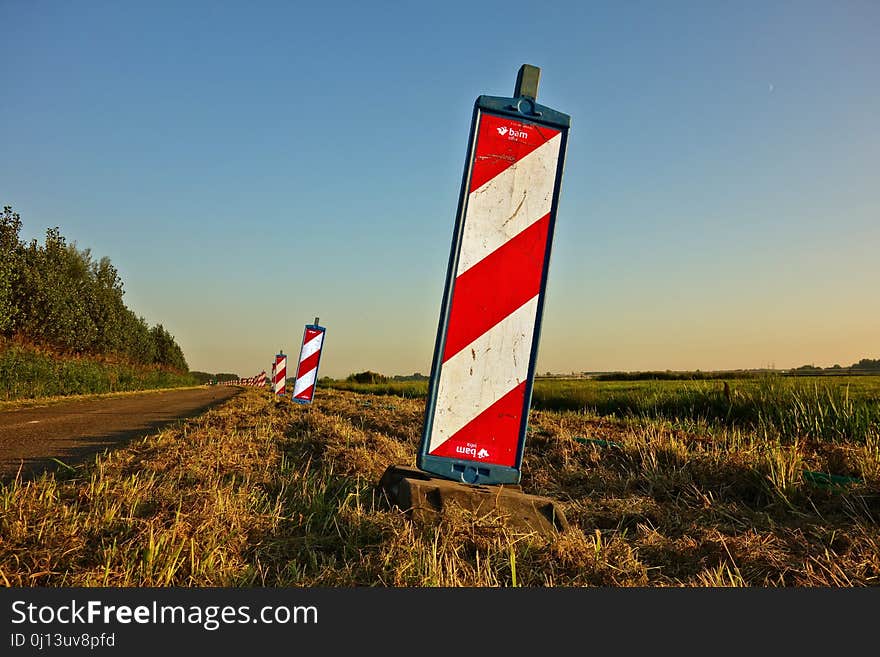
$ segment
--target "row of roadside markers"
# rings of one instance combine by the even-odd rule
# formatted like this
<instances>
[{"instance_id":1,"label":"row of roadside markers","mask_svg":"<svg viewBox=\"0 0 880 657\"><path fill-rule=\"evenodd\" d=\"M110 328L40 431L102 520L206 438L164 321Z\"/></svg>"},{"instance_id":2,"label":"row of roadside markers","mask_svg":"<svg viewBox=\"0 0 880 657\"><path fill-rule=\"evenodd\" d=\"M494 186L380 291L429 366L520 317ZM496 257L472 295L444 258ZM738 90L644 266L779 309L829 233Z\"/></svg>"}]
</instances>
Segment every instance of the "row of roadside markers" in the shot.
<instances>
[{"instance_id":1,"label":"row of roadside markers","mask_svg":"<svg viewBox=\"0 0 880 657\"><path fill-rule=\"evenodd\" d=\"M233 385L263 387L267 385L266 383L267 379L265 370L255 377L244 378L219 382L218 385L224 385L228 386Z\"/></svg>"},{"instance_id":2,"label":"row of roadside markers","mask_svg":"<svg viewBox=\"0 0 880 657\"><path fill-rule=\"evenodd\" d=\"M317 316L314 323L305 326L291 397L292 401L307 405L313 401L326 328L319 325L319 319ZM220 385L267 387L278 397L287 393L287 356L281 351L275 357L271 367L271 379L264 370L256 376L221 382Z\"/></svg>"}]
</instances>

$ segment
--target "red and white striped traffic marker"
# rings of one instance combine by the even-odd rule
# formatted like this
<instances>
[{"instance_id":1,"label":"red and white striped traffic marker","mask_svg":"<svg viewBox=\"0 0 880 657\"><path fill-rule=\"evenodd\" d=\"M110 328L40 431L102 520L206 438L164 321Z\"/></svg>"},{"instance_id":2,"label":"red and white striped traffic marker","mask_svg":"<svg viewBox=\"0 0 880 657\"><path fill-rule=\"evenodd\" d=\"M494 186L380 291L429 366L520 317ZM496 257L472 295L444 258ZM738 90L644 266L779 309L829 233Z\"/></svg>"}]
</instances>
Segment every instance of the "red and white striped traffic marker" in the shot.
<instances>
[{"instance_id":1,"label":"red and white striped traffic marker","mask_svg":"<svg viewBox=\"0 0 880 657\"><path fill-rule=\"evenodd\" d=\"M326 328L319 325L319 318L316 316L314 324L305 326L292 397L293 401L304 404L311 403L314 397L318 370Z\"/></svg>"},{"instance_id":2,"label":"red and white striped traffic marker","mask_svg":"<svg viewBox=\"0 0 880 657\"><path fill-rule=\"evenodd\" d=\"M520 71L514 98L481 96L475 101L467 163L464 175L435 350L418 465L422 470L467 483L518 483L528 417L554 225L562 175L570 117L535 103L539 68L524 66Z\"/></svg>"},{"instance_id":3,"label":"red and white striped traffic marker","mask_svg":"<svg viewBox=\"0 0 880 657\"><path fill-rule=\"evenodd\" d=\"M278 353L275 358L275 361L273 369L273 393L277 396L285 393L286 385L286 374L287 356L282 353Z\"/></svg>"}]
</instances>

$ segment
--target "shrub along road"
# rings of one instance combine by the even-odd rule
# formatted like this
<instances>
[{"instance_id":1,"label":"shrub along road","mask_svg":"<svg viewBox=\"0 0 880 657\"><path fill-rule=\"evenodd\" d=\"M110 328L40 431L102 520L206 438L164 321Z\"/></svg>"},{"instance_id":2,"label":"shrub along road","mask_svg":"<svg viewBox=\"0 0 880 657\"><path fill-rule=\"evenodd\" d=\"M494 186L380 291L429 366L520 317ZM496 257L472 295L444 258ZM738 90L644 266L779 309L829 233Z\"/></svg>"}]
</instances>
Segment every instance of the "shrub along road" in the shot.
<instances>
[{"instance_id":1,"label":"shrub along road","mask_svg":"<svg viewBox=\"0 0 880 657\"><path fill-rule=\"evenodd\" d=\"M148 435L177 420L198 415L241 392L239 388L223 386L155 391L94 399L64 401L43 406L16 409L0 412L0 479L10 479L20 471L22 477L29 477L48 468L63 467L58 461L71 467L106 449L122 445L134 439Z\"/></svg>"}]
</instances>

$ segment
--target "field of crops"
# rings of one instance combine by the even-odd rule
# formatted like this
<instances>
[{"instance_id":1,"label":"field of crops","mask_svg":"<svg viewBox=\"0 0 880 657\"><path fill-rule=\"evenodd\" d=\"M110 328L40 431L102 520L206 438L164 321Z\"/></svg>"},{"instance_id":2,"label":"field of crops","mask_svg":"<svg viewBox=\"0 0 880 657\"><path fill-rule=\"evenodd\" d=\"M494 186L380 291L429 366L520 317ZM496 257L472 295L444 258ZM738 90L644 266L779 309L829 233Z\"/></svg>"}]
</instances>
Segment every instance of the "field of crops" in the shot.
<instances>
[{"instance_id":1,"label":"field of crops","mask_svg":"<svg viewBox=\"0 0 880 657\"><path fill-rule=\"evenodd\" d=\"M843 376L787 377L780 375L766 375L749 379L674 381L600 381L585 379L536 379L531 408L538 410L579 412L622 419L663 422L684 429L711 433L733 429L758 433L766 439L787 440L809 437L847 440L864 438L880 428L880 376ZM373 394L421 398L427 395L427 381L413 381L361 384L344 381L328 382L333 388Z\"/></svg>"},{"instance_id":2,"label":"field of crops","mask_svg":"<svg viewBox=\"0 0 880 657\"><path fill-rule=\"evenodd\" d=\"M500 516L450 508L438 525L418 525L384 499L376 484L390 464L414 465L424 412L424 397L407 390L408 396L320 388L311 407L274 400L265 390L249 389L220 407L83 466L0 485L0 582L15 586L440 586L859 587L880 585L880 439L878 378L843 382L771 380L730 383L727 395L721 382L537 382L523 466L523 491L556 498L572 528L552 539L511 529Z\"/></svg>"}]
</instances>

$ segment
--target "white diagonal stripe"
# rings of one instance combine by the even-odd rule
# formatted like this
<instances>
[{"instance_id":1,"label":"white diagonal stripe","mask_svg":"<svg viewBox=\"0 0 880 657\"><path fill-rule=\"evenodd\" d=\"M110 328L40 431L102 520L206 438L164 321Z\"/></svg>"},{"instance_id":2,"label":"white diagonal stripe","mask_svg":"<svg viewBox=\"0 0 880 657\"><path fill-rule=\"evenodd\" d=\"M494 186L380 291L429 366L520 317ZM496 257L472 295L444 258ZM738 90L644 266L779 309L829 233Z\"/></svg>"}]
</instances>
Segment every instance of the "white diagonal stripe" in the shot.
<instances>
[{"instance_id":1,"label":"white diagonal stripe","mask_svg":"<svg viewBox=\"0 0 880 657\"><path fill-rule=\"evenodd\" d=\"M532 224L547 215L551 210L561 138L558 134L541 146L469 194L462 239L462 243L456 275L460 275Z\"/></svg>"},{"instance_id":2,"label":"white diagonal stripe","mask_svg":"<svg viewBox=\"0 0 880 657\"><path fill-rule=\"evenodd\" d=\"M293 394L294 397L298 395L308 388L313 385L316 379L317 367L316 367L296 379Z\"/></svg>"},{"instance_id":3,"label":"white diagonal stripe","mask_svg":"<svg viewBox=\"0 0 880 657\"><path fill-rule=\"evenodd\" d=\"M435 449L527 378L532 339L539 295L537 295L442 364L430 439L429 453Z\"/></svg>"},{"instance_id":4,"label":"white diagonal stripe","mask_svg":"<svg viewBox=\"0 0 880 657\"><path fill-rule=\"evenodd\" d=\"M322 331L303 345L299 360L301 362L313 354L320 350L324 334L324 332Z\"/></svg>"}]
</instances>

